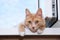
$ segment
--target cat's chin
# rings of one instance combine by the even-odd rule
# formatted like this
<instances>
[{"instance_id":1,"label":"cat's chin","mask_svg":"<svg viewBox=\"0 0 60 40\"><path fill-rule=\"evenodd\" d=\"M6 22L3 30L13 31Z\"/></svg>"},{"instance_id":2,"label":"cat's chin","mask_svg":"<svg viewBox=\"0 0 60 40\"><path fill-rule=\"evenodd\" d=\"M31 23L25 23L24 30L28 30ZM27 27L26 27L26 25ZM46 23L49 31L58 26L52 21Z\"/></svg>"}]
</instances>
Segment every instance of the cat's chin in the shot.
<instances>
[{"instance_id":1,"label":"cat's chin","mask_svg":"<svg viewBox=\"0 0 60 40\"><path fill-rule=\"evenodd\" d=\"M38 31L36 30L29 30L34 33Z\"/></svg>"},{"instance_id":2,"label":"cat's chin","mask_svg":"<svg viewBox=\"0 0 60 40\"><path fill-rule=\"evenodd\" d=\"M30 31L34 33L37 31Z\"/></svg>"}]
</instances>

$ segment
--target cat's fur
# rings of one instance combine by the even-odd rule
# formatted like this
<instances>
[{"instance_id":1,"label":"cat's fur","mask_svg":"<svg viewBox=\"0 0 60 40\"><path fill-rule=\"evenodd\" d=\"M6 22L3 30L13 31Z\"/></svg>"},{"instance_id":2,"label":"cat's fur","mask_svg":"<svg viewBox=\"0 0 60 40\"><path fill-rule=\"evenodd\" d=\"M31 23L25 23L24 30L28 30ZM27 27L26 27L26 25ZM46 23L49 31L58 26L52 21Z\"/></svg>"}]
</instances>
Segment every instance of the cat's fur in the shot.
<instances>
[{"instance_id":1,"label":"cat's fur","mask_svg":"<svg viewBox=\"0 0 60 40\"><path fill-rule=\"evenodd\" d=\"M21 34L22 37L24 35L24 31L26 30L24 30L26 26L30 31L31 29L31 32L36 33L34 32L41 33L43 31L46 26L45 25L45 21L42 16L42 9L40 7L37 12L36 13L36 14L31 13L27 8L25 12L26 12L26 17L24 23L25 24L19 24L19 30ZM37 30L38 30L38 31L37 32Z\"/></svg>"}]
</instances>

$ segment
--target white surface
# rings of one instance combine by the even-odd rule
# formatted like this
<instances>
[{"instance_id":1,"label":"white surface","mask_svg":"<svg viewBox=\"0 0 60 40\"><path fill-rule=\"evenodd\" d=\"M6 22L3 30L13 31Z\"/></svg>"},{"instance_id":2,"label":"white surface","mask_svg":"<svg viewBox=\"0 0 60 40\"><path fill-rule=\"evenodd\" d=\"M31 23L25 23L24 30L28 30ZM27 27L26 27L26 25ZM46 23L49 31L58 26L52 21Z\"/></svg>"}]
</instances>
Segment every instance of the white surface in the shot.
<instances>
[{"instance_id":1,"label":"white surface","mask_svg":"<svg viewBox=\"0 0 60 40\"><path fill-rule=\"evenodd\" d=\"M0 28L0 35L19 35L19 33L18 28L14 27L15 28L10 28L6 29ZM60 28L47 28L42 32L44 33L38 35L56 35L60 35ZM26 29L25 28L26 32L25 30L25 35L37 35L39 34L36 33L32 33L30 30Z\"/></svg>"},{"instance_id":2,"label":"white surface","mask_svg":"<svg viewBox=\"0 0 60 40\"><path fill-rule=\"evenodd\" d=\"M46 16L51 17L52 17L52 0L40 0L40 8L42 8L43 12L44 19Z\"/></svg>"},{"instance_id":3,"label":"white surface","mask_svg":"<svg viewBox=\"0 0 60 40\"><path fill-rule=\"evenodd\" d=\"M60 28L60 20L59 20L51 27L54 28Z\"/></svg>"},{"instance_id":4,"label":"white surface","mask_svg":"<svg viewBox=\"0 0 60 40\"><path fill-rule=\"evenodd\" d=\"M60 21L60 0L58 0L58 18Z\"/></svg>"},{"instance_id":5,"label":"white surface","mask_svg":"<svg viewBox=\"0 0 60 40\"><path fill-rule=\"evenodd\" d=\"M51 3L52 5L52 0L44 0L45 2L44 1L45 12L45 16L52 17L52 7Z\"/></svg>"}]
</instances>

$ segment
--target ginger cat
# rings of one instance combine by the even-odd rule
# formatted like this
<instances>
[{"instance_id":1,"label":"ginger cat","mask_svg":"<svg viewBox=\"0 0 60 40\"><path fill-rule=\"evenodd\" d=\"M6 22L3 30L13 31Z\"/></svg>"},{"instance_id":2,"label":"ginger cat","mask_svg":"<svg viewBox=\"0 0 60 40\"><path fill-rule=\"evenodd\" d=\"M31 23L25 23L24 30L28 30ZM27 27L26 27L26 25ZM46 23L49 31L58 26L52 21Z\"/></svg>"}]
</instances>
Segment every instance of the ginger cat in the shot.
<instances>
[{"instance_id":1,"label":"ginger cat","mask_svg":"<svg viewBox=\"0 0 60 40\"><path fill-rule=\"evenodd\" d=\"M19 24L19 29L21 37L22 36L24 36L24 31L26 30L24 30L26 26L30 31L31 29L31 32L36 33L34 32L41 33L42 33L46 26L45 25L45 21L42 16L42 9L40 7L37 12L35 13L37 14L32 14L27 8L26 11L26 17L24 23L25 24Z\"/></svg>"}]
</instances>

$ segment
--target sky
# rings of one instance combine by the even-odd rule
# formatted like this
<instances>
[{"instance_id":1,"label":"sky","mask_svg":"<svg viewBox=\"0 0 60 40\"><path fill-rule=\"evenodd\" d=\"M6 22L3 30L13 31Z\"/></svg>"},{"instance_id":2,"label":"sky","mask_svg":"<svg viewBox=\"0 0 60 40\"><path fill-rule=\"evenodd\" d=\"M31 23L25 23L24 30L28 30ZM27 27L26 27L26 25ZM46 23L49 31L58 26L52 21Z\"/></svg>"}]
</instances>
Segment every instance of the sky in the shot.
<instances>
[{"instance_id":1,"label":"sky","mask_svg":"<svg viewBox=\"0 0 60 40\"><path fill-rule=\"evenodd\" d=\"M38 9L37 0L0 0L0 28L10 28L14 26L19 24L20 22L24 21L25 17L25 9L27 8L28 9L33 13L35 13L37 10Z\"/></svg>"}]
</instances>

